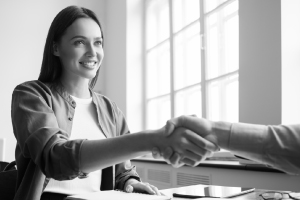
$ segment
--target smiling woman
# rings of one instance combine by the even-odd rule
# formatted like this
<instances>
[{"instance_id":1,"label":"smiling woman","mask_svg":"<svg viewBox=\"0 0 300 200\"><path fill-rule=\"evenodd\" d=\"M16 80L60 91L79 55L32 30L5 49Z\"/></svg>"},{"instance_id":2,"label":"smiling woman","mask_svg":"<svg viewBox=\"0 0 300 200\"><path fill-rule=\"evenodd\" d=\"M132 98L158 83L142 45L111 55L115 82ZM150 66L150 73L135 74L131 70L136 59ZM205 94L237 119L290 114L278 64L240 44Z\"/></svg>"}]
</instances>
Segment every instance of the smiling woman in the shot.
<instances>
[{"instance_id":1,"label":"smiling woman","mask_svg":"<svg viewBox=\"0 0 300 200\"><path fill-rule=\"evenodd\" d=\"M83 98L89 98L90 94L88 90L78 90L73 87L73 85L82 85L89 86L84 82L89 82L89 80L95 77L99 69L104 56L104 53L102 43L102 34L98 24L93 20L89 18L82 18L78 19L70 26L58 42L54 42L53 47L53 54L59 58L62 65L62 73L60 79L65 88L73 90L70 94L76 96ZM79 94L79 92L87 92L85 93Z\"/></svg>"},{"instance_id":2,"label":"smiling woman","mask_svg":"<svg viewBox=\"0 0 300 200\"><path fill-rule=\"evenodd\" d=\"M41 71L38 80L30 81L17 85L13 92L11 113L13 129L17 142L15 154L18 172L15 199L30 200L63 200L66 196L90 192L115 189L161 195L155 186L141 181L135 169L131 164L129 159L149 153L154 146L163 149L170 147L185 157L187 164L192 166L218 148L212 143L205 140L190 130L183 128L176 129L172 135L167 138L164 133L168 132L168 125L156 130L144 131L134 134L130 134L126 121L122 112L113 101L104 96L93 91L104 55L103 48L103 32L99 21L92 11L81 7L71 6L62 10L54 19L49 30L45 46ZM202 149L203 145L208 149Z\"/></svg>"}]
</instances>

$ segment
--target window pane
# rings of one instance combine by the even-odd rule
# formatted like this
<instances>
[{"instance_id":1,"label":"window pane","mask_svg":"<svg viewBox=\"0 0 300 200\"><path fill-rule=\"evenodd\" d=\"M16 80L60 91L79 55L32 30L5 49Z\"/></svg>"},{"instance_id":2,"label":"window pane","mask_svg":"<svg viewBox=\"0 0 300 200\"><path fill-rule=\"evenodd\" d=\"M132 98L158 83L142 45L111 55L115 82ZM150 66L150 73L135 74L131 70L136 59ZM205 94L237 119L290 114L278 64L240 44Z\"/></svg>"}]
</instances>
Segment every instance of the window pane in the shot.
<instances>
[{"instance_id":1,"label":"window pane","mask_svg":"<svg viewBox=\"0 0 300 200\"><path fill-rule=\"evenodd\" d=\"M168 120L171 118L171 114L170 97L168 96L164 97L151 100L147 103L147 112L146 110L147 116L146 125L146 129L155 129L160 128L166 124L167 120Z\"/></svg>"},{"instance_id":2,"label":"window pane","mask_svg":"<svg viewBox=\"0 0 300 200\"><path fill-rule=\"evenodd\" d=\"M200 18L200 13L199 0L174 0L172 1L173 5L173 17L174 15L173 24L173 31L176 32L183 28L183 27L196 20Z\"/></svg>"},{"instance_id":3,"label":"window pane","mask_svg":"<svg viewBox=\"0 0 300 200\"><path fill-rule=\"evenodd\" d=\"M208 100L207 104L208 108L207 107L208 113L207 111L208 119L217 121L221 120L220 111L220 104L221 100L220 89L220 83L218 82L213 82L209 84L208 85Z\"/></svg>"},{"instance_id":4,"label":"window pane","mask_svg":"<svg viewBox=\"0 0 300 200\"><path fill-rule=\"evenodd\" d=\"M219 34L219 28L217 25L216 21L217 17L216 14L212 14L214 15L209 16L207 20L207 43L206 47L207 51L206 56L206 61L207 67L206 65L207 76L206 76L208 79L211 78L218 76L220 69L220 43L221 45Z\"/></svg>"},{"instance_id":5,"label":"window pane","mask_svg":"<svg viewBox=\"0 0 300 200\"><path fill-rule=\"evenodd\" d=\"M238 28L238 2L234 1L223 8L208 16L206 25L207 33L207 46L206 44L207 52L206 56L207 60L207 65L206 69L207 73L207 79L213 78L239 69L238 65L239 61L238 54L238 43L239 39Z\"/></svg>"},{"instance_id":6,"label":"window pane","mask_svg":"<svg viewBox=\"0 0 300 200\"><path fill-rule=\"evenodd\" d=\"M234 122L238 122L238 76L237 74L235 75L229 76L222 79L223 80L214 81L208 84L208 118L216 121L220 120Z\"/></svg>"},{"instance_id":7,"label":"window pane","mask_svg":"<svg viewBox=\"0 0 300 200\"><path fill-rule=\"evenodd\" d=\"M232 122L238 122L239 120L239 110L238 112L239 104L239 97L238 82L237 77L236 79L230 80L229 79L228 84L225 85L226 89L225 87L226 102L225 100L226 105L225 108L226 108L225 113L225 117L227 121Z\"/></svg>"},{"instance_id":8,"label":"window pane","mask_svg":"<svg viewBox=\"0 0 300 200\"><path fill-rule=\"evenodd\" d=\"M214 9L218 6L228 0L205 0L205 12L208 12Z\"/></svg>"},{"instance_id":9,"label":"window pane","mask_svg":"<svg viewBox=\"0 0 300 200\"><path fill-rule=\"evenodd\" d=\"M226 16L229 16L227 21L226 19L224 25L225 45L225 56L226 62L225 60L226 66L226 71L228 72L238 70L239 66L239 51L238 53L239 45L239 29L238 31L239 24L237 11L238 9L238 1L235 1L225 8L225 12Z\"/></svg>"},{"instance_id":10,"label":"window pane","mask_svg":"<svg viewBox=\"0 0 300 200\"><path fill-rule=\"evenodd\" d=\"M156 45L169 37L169 9L168 0L149 0L147 5L146 20L146 43L147 49L148 49Z\"/></svg>"},{"instance_id":11,"label":"window pane","mask_svg":"<svg viewBox=\"0 0 300 200\"><path fill-rule=\"evenodd\" d=\"M175 117L177 117L183 115L188 115L195 114L199 117L203 116L202 115L201 102L201 89L200 85L197 85L197 86L184 90L180 91L175 94Z\"/></svg>"},{"instance_id":12,"label":"window pane","mask_svg":"<svg viewBox=\"0 0 300 200\"><path fill-rule=\"evenodd\" d=\"M146 91L147 98L150 98L165 94L170 93L170 55L169 42L167 42L155 48L150 52L149 52L147 56L146 71L146 77L147 81L146 83L147 93Z\"/></svg>"},{"instance_id":13,"label":"window pane","mask_svg":"<svg viewBox=\"0 0 300 200\"><path fill-rule=\"evenodd\" d=\"M199 83L201 80L201 67L200 32L200 23L195 23L195 24L183 31L177 34L174 39L174 86L176 90L193 84Z\"/></svg>"}]
</instances>

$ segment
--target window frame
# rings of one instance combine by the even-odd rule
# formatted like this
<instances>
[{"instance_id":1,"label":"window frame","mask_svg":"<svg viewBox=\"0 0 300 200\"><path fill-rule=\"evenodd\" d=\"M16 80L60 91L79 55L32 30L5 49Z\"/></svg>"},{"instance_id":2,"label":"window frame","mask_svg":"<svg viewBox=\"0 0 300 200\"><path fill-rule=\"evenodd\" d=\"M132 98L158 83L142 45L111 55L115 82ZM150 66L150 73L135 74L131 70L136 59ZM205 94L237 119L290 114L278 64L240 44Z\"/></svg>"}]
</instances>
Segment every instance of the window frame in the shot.
<instances>
[{"instance_id":1,"label":"window frame","mask_svg":"<svg viewBox=\"0 0 300 200\"><path fill-rule=\"evenodd\" d=\"M228 5L239 0L227 0L211 10L206 13L204 9L205 7L205 0L199 0L200 14L199 18L195 20L184 26L175 32L173 30L173 4L172 0L168 0L169 18L169 37L160 42L148 49L147 50L146 43L147 33L146 29L147 15L147 5L150 0L146 0L144 4L144 12L143 21L144 19L143 35L143 92L142 96L143 100L143 128L146 129L147 127L147 106L148 102L155 99L159 99L170 95L171 113L170 112L171 118L175 118L175 94L178 92L183 91L195 86L200 85L201 91L201 109L203 118L209 118L208 86L211 82L221 80L232 76L237 75L237 82L239 78L239 69L208 79L206 70L207 66L206 53L207 55L207 44L206 38L207 34L206 23L208 17L213 14L219 11ZM182 32L198 22L200 23L200 41L201 71L201 81L197 83L190 85L182 87L179 89L175 89L174 84L175 86L174 77L175 77L174 70L174 39L176 35L182 33ZM147 54L152 50L169 41L170 53L170 93L154 96L156 97L147 98ZM230 16L226 17L229 18Z\"/></svg>"}]
</instances>

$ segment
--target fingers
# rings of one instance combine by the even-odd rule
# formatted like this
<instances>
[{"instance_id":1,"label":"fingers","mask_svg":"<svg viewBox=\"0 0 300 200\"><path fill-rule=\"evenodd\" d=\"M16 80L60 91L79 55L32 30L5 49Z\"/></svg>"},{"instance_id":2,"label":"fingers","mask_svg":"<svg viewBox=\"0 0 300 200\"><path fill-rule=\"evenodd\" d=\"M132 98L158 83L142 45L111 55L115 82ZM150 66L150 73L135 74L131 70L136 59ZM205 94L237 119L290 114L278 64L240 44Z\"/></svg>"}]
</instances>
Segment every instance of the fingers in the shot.
<instances>
[{"instance_id":1,"label":"fingers","mask_svg":"<svg viewBox=\"0 0 300 200\"><path fill-rule=\"evenodd\" d=\"M150 194L157 194L154 188L156 186L153 186L148 183L142 183L141 188L144 192L146 192Z\"/></svg>"},{"instance_id":2,"label":"fingers","mask_svg":"<svg viewBox=\"0 0 300 200\"><path fill-rule=\"evenodd\" d=\"M167 136L168 136L175 130L176 126L177 125L173 122L174 121L168 120L166 124L166 127L164 135Z\"/></svg>"},{"instance_id":3,"label":"fingers","mask_svg":"<svg viewBox=\"0 0 300 200\"><path fill-rule=\"evenodd\" d=\"M161 195L163 194L159 192L158 188L146 182L137 182L139 183L135 183L131 185L128 185L126 188L126 192L132 193L133 192L142 193L146 193L154 195ZM127 190L128 187L128 189L132 188L132 190Z\"/></svg>"},{"instance_id":4,"label":"fingers","mask_svg":"<svg viewBox=\"0 0 300 200\"><path fill-rule=\"evenodd\" d=\"M158 188L154 186L149 184L149 188L150 186L153 192L154 190L155 194L156 195L161 195L161 194L158 189Z\"/></svg>"},{"instance_id":5,"label":"fingers","mask_svg":"<svg viewBox=\"0 0 300 200\"><path fill-rule=\"evenodd\" d=\"M167 163L172 165L173 167L178 168L184 165L184 163L180 163L181 158L182 159L179 153L172 151L174 150L170 147L168 147L164 150L163 155L164 160L167 162Z\"/></svg>"},{"instance_id":6,"label":"fingers","mask_svg":"<svg viewBox=\"0 0 300 200\"><path fill-rule=\"evenodd\" d=\"M173 153L173 149L171 147L167 147L164 151L163 153L163 157L165 161L169 164L172 164L170 162L170 158L171 158Z\"/></svg>"},{"instance_id":7,"label":"fingers","mask_svg":"<svg viewBox=\"0 0 300 200\"><path fill-rule=\"evenodd\" d=\"M152 148L152 157L156 159L157 159L161 158L161 154L159 149L157 147L153 147L155 148Z\"/></svg>"},{"instance_id":8,"label":"fingers","mask_svg":"<svg viewBox=\"0 0 300 200\"><path fill-rule=\"evenodd\" d=\"M184 165L184 164L186 164L181 162L182 158L180 154L176 152L174 153L173 154L171 158L170 157L170 162L173 167L178 168Z\"/></svg>"},{"instance_id":9,"label":"fingers","mask_svg":"<svg viewBox=\"0 0 300 200\"><path fill-rule=\"evenodd\" d=\"M133 191L133 187L131 185L127 185L126 189L124 190L128 193L132 193Z\"/></svg>"},{"instance_id":10,"label":"fingers","mask_svg":"<svg viewBox=\"0 0 300 200\"><path fill-rule=\"evenodd\" d=\"M219 151L219 147L215 144L209 141L197 134L190 130L186 129L182 129L181 131L185 131L185 137L190 141L196 145L197 146L191 146L192 149L188 149L190 150L193 151L200 150L198 151L202 150L197 147L200 147L205 150L213 152ZM201 154L202 153L198 154L201 155Z\"/></svg>"},{"instance_id":11,"label":"fingers","mask_svg":"<svg viewBox=\"0 0 300 200\"><path fill-rule=\"evenodd\" d=\"M193 167L198 165L200 162L213 155L213 153L209 151L207 151L203 149L201 153L201 155L196 154L187 150L184 151L181 156L179 153L172 151L174 150L170 147L167 147L163 153L163 157L167 163L172 165L174 168L178 168L183 166L185 164Z\"/></svg>"},{"instance_id":12,"label":"fingers","mask_svg":"<svg viewBox=\"0 0 300 200\"><path fill-rule=\"evenodd\" d=\"M168 160L168 163L172 164L175 167L182 166L182 163L180 163L180 160L185 164L193 166L196 163L198 163L204 160L209 156L212 154L212 150L218 149L218 147L216 148L214 144L210 142L193 132L187 129L181 127L176 129L175 132L170 139L171 140L170 145L175 153L169 154L164 156L165 160ZM179 159L179 157L188 159L188 162L185 162L185 160Z\"/></svg>"},{"instance_id":13,"label":"fingers","mask_svg":"<svg viewBox=\"0 0 300 200\"><path fill-rule=\"evenodd\" d=\"M192 167L196 167L201 161L196 162L196 161L188 159L189 158L183 158L181 161L181 162L186 164L187 165Z\"/></svg>"},{"instance_id":14,"label":"fingers","mask_svg":"<svg viewBox=\"0 0 300 200\"><path fill-rule=\"evenodd\" d=\"M177 126L178 127L179 127L184 125L185 117L186 116L179 116L181 117L174 118L167 121L166 127L165 136L171 135Z\"/></svg>"}]
</instances>

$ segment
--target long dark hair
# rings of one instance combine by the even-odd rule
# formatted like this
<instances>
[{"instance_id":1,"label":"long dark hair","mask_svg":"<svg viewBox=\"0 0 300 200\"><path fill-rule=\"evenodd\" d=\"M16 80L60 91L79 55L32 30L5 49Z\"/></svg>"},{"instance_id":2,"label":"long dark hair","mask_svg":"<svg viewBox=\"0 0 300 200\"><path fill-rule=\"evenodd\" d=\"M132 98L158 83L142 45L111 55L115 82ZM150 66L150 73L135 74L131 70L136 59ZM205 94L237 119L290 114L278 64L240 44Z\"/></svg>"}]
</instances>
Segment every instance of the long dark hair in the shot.
<instances>
[{"instance_id":1,"label":"long dark hair","mask_svg":"<svg viewBox=\"0 0 300 200\"><path fill-rule=\"evenodd\" d=\"M52 82L56 81L61 77L62 69L61 63L58 57L53 54L53 46L54 42L58 43L68 27L77 19L82 18L90 18L94 20L98 24L101 31L102 38L104 42L102 27L95 13L88 9L82 7L74 6L70 6L65 8L57 14L52 23L49 30L44 50L43 59L40 74L38 80L42 82ZM100 67L97 72L95 77L91 80L89 84L90 88L93 88L96 83L99 73Z\"/></svg>"}]
</instances>

